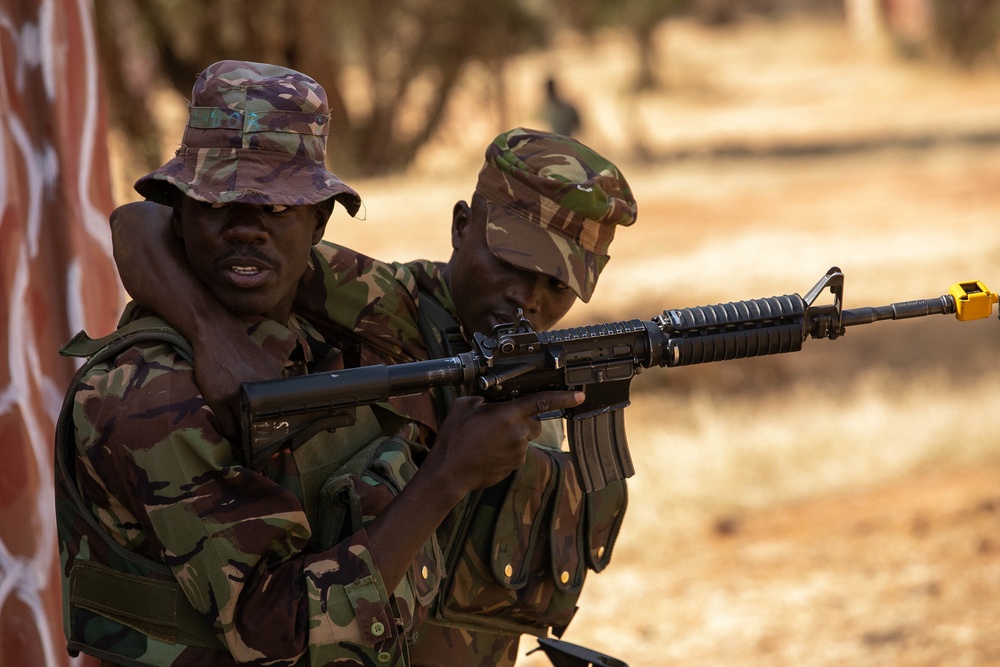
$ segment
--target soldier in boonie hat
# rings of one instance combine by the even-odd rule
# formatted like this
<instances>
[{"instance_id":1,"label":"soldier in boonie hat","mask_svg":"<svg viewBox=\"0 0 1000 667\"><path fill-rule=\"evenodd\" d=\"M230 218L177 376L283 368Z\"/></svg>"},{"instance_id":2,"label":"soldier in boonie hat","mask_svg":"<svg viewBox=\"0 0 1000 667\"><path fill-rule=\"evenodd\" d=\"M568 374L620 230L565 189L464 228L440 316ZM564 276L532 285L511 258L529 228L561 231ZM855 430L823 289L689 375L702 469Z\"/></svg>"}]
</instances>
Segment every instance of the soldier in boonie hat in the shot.
<instances>
[{"instance_id":1,"label":"soldier in boonie hat","mask_svg":"<svg viewBox=\"0 0 1000 667\"><path fill-rule=\"evenodd\" d=\"M315 80L297 71L269 64L229 60L215 63L200 73L192 90L188 121L181 144L174 157L161 167L136 181L135 189L146 198L161 204L171 205L171 185L189 197L203 202L296 206L318 203L332 198L343 205L353 217L359 209L362 201L357 193L325 167L326 144L329 127L329 109L325 91Z\"/></svg>"},{"instance_id":2,"label":"soldier in boonie hat","mask_svg":"<svg viewBox=\"0 0 1000 667\"><path fill-rule=\"evenodd\" d=\"M484 164L479 174L476 192L487 200L487 244L496 256L521 269L542 273L566 284L585 302L590 300L600 273L609 260L608 249L618 225L629 226L637 219L637 206L628 183L615 165L588 147L569 137L530 129L518 128L499 135L487 149Z\"/></svg>"}]
</instances>

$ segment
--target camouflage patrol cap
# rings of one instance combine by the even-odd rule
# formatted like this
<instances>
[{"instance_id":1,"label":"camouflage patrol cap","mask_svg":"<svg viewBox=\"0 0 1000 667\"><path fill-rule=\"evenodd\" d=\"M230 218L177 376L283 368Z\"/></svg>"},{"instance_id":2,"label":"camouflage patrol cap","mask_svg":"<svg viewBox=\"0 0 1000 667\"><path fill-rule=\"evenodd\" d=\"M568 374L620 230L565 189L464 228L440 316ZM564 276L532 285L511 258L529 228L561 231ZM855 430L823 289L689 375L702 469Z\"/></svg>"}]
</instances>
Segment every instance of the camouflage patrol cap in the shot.
<instances>
[{"instance_id":1,"label":"camouflage patrol cap","mask_svg":"<svg viewBox=\"0 0 1000 667\"><path fill-rule=\"evenodd\" d=\"M332 198L341 203L353 217L360 207L360 196L324 166L330 117L325 91L315 80L297 71L269 64L230 60L213 63L197 76L189 106L189 119L179 148L172 159L155 171L139 179L134 187L142 195L161 204L170 205L169 186L174 186L193 199L213 203L237 202L261 205L297 205L314 204Z\"/></svg>"},{"instance_id":2,"label":"camouflage patrol cap","mask_svg":"<svg viewBox=\"0 0 1000 667\"><path fill-rule=\"evenodd\" d=\"M487 244L496 256L522 269L540 272L565 283L585 302L590 300L600 273L610 258L607 253L617 225L633 225L637 216L637 208L630 187L616 166L589 148L569 137L530 129L518 128L499 135L487 149L475 191L487 200Z\"/></svg>"}]
</instances>

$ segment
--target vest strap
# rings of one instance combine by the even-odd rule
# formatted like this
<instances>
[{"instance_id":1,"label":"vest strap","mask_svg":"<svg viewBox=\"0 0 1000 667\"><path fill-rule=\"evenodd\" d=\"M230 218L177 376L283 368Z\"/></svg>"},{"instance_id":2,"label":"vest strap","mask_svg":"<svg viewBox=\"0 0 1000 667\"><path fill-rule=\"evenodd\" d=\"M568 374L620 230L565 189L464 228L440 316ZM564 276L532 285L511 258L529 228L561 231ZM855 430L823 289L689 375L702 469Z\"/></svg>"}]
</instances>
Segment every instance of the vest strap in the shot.
<instances>
[{"instance_id":1,"label":"vest strap","mask_svg":"<svg viewBox=\"0 0 1000 667\"><path fill-rule=\"evenodd\" d=\"M84 331L79 332L59 349L61 356L88 358L102 352L99 359L103 360L124 350L138 342L151 341L159 341L171 344L183 358L193 363L193 350L189 342L159 317L149 315L131 321L120 328L101 338L93 339Z\"/></svg>"},{"instance_id":2,"label":"vest strap","mask_svg":"<svg viewBox=\"0 0 1000 667\"><path fill-rule=\"evenodd\" d=\"M434 359L452 356L471 350L463 336L459 322L440 302L427 292L419 291L418 326L428 352L429 358ZM435 400L435 405L439 420L443 421L459 394L453 386L444 386L431 393Z\"/></svg>"},{"instance_id":3,"label":"vest strap","mask_svg":"<svg viewBox=\"0 0 1000 667\"><path fill-rule=\"evenodd\" d=\"M92 561L78 561L73 566L70 577L70 605L89 610L158 640L173 644L178 643L218 650L224 649L206 618L191 605L176 581L162 580L140 575L126 573Z\"/></svg>"}]
</instances>

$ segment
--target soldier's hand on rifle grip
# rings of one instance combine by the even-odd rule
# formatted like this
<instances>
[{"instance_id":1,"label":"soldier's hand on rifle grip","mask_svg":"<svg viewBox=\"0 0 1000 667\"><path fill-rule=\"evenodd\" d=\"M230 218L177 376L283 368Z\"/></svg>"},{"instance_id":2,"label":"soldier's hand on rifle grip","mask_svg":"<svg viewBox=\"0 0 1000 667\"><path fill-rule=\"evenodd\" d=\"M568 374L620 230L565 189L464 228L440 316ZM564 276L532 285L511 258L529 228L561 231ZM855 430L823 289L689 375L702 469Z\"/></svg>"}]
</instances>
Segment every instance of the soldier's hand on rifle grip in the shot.
<instances>
[{"instance_id":1,"label":"soldier's hand on rifle grip","mask_svg":"<svg viewBox=\"0 0 1000 667\"><path fill-rule=\"evenodd\" d=\"M485 488L500 481L524 463L528 442L541 434L541 423L533 417L547 412L575 407L584 401L584 392L568 391L545 391L503 402L487 402L480 397L460 397L443 423L422 469L430 465L435 466L445 484L461 486L453 490L460 495L475 489Z\"/></svg>"}]
</instances>

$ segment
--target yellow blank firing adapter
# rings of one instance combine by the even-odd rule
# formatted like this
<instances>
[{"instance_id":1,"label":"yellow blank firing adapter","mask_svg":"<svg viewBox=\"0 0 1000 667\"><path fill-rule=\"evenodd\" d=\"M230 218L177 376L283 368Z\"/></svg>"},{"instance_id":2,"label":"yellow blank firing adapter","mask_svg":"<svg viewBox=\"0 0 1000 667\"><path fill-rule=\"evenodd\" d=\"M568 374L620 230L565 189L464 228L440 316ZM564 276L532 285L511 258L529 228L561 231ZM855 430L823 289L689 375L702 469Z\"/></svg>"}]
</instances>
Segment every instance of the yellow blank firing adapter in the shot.
<instances>
[{"instance_id":1,"label":"yellow blank firing adapter","mask_svg":"<svg viewBox=\"0 0 1000 667\"><path fill-rule=\"evenodd\" d=\"M981 281L972 281L968 282L958 283L951 286L949 293L955 300L956 308L956 318L961 321L965 321L988 318L992 313L992 304L998 303L998 294L991 292Z\"/></svg>"}]
</instances>

